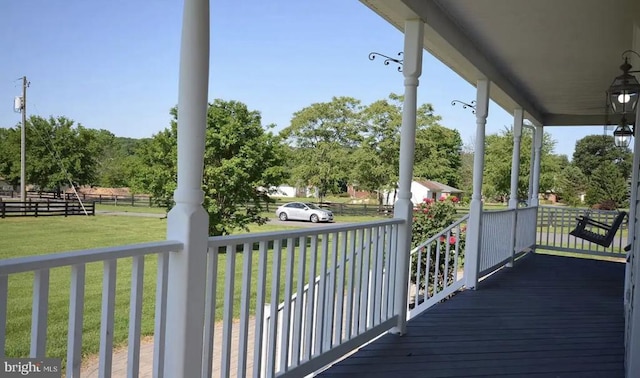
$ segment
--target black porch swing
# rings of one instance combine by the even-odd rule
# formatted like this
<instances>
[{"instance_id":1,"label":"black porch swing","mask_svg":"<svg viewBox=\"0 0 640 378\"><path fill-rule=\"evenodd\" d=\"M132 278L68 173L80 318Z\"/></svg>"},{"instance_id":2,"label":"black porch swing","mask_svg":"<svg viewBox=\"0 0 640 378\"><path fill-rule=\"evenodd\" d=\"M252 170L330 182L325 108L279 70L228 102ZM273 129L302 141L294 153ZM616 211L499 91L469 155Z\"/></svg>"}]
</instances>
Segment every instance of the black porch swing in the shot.
<instances>
[{"instance_id":1,"label":"black porch swing","mask_svg":"<svg viewBox=\"0 0 640 378\"><path fill-rule=\"evenodd\" d=\"M569 234L574 236L602 246L606 248L610 246L618 229L622 223L627 213L623 211L620 211L611 225L594 220L585 215L575 218L578 222L576 228L569 233Z\"/></svg>"}]
</instances>

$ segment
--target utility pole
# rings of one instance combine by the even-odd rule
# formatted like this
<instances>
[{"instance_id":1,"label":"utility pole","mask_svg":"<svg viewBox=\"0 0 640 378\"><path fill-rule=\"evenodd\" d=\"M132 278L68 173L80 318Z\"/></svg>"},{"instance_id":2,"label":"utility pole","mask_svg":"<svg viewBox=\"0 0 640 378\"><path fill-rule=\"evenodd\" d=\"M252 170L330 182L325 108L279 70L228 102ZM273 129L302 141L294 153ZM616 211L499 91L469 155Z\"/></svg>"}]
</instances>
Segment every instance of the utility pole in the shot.
<instances>
[{"instance_id":1,"label":"utility pole","mask_svg":"<svg viewBox=\"0 0 640 378\"><path fill-rule=\"evenodd\" d=\"M21 202L26 202L26 98L27 88L29 84L25 75L22 79L23 83L23 87L21 103L22 122L21 127L21 169L20 190L20 194Z\"/></svg>"}]
</instances>

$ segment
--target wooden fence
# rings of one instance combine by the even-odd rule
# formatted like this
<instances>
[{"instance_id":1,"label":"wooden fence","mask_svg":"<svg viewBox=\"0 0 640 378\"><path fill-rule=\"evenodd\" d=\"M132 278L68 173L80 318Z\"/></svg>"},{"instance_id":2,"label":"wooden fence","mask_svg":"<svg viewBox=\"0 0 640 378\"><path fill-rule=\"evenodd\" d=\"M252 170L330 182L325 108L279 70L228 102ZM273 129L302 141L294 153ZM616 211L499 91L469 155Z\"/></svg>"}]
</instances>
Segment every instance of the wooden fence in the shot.
<instances>
[{"instance_id":1,"label":"wooden fence","mask_svg":"<svg viewBox=\"0 0 640 378\"><path fill-rule=\"evenodd\" d=\"M317 199L313 198L309 198L304 201L316 204L321 207L330 210L336 215L340 216L344 215L351 216L393 216L393 206L380 206L376 204L356 204L329 202L318 203ZM159 206L150 195L96 195L79 193L80 200L100 204L120 206L151 207ZM63 193L61 199L56 192L37 192L33 191L27 193L28 198L75 201L77 196L73 193ZM277 207L289 202L300 201L300 199L288 198L273 198L274 202L263 204L263 209L268 212L275 212ZM13 191L7 191L5 192L0 192L0 196L12 198L19 197L19 192ZM468 208L457 207L457 212L461 214L468 214Z\"/></svg>"},{"instance_id":2,"label":"wooden fence","mask_svg":"<svg viewBox=\"0 0 640 378\"><path fill-rule=\"evenodd\" d=\"M11 201L0 201L0 218L11 217L28 217L51 216L66 216L81 215L95 215L95 206L93 202L81 203L77 201L48 201L29 201L25 202Z\"/></svg>"},{"instance_id":3,"label":"wooden fence","mask_svg":"<svg viewBox=\"0 0 640 378\"><path fill-rule=\"evenodd\" d=\"M79 199L84 202L87 201L95 202L99 204L114 205L132 206L149 207L156 206L151 196L145 195L108 195L88 194L78 193ZM73 201L77 200L76 193L60 193L44 191L43 192L31 191L27 191L27 198L38 199L61 200ZM20 198L20 193L16 191L0 191L0 197L16 198Z\"/></svg>"}]
</instances>

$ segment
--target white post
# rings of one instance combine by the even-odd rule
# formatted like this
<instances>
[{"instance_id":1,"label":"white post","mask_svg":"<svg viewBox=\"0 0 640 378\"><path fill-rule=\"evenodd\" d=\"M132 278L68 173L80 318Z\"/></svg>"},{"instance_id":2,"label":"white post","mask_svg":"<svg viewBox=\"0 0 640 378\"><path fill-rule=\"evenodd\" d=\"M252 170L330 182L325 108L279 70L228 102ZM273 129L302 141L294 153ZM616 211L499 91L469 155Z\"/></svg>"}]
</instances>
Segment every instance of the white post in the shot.
<instances>
[{"instance_id":1,"label":"white post","mask_svg":"<svg viewBox=\"0 0 640 378\"><path fill-rule=\"evenodd\" d=\"M185 249L170 254L168 280L166 347L164 359L164 374L168 377L200 377L202 366L206 265L206 257L208 238L208 215L202 206L204 195L202 190L203 164L207 118L209 67L209 0L185 0L184 5L180 61L178 112L178 150L177 188L174 193L175 205L168 214L167 239L182 241Z\"/></svg>"},{"instance_id":2,"label":"white post","mask_svg":"<svg viewBox=\"0 0 640 378\"><path fill-rule=\"evenodd\" d=\"M518 207L518 193L519 173L520 151L521 140L523 125L523 119L524 113L522 108L515 108L514 113L513 142L514 144L512 155L511 180L510 185L510 190L509 209L515 209Z\"/></svg>"},{"instance_id":3,"label":"white post","mask_svg":"<svg viewBox=\"0 0 640 378\"><path fill-rule=\"evenodd\" d=\"M626 331L625 338L627 347L625 352L626 372L626 377L635 377L640 376L640 243L635 243L636 235L640 234L638 218L639 208L638 197L640 194L638 188L640 177L639 169L640 163L640 135L636 135L634 139L634 149L631 196L630 203L629 226L629 234L628 241L631 245L625 271L625 309ZM635 125L640 125L640 112L636 112ZM637 28L637 33L640 38L640 28Z\"/></svg>"},{"instance_id":4,"label":"white post","mask_svg":"<svg viewBox=\"0 0 640 378\"><path fill-rule=\"evenodd\" d=\"M514 113L513 140L513 145L512 160L510 189L509 208L514 209L512 229L511 260L507 263L507 267L513 267L516 242L517 228L518 189L519 180L520 150L522 131L523 126L524 112L522 108L515 108Z\"/></svg>"},{"instance_id":5,"label":"white post","mask_svg":"<svg viewBox=\"0 0 640 378\"><path fill-rule=\"evenodd\" d=\"M484 162L485 140L485 129L488 110L490 83L487 79L482 79L477 81L476 118L476 132L474 158L473 183L473 191L468 223L467 244L465 251L465 259L464 274L467 288L476 288L478 281L480 252L481 248L481 220L483 208L482 195L482 189Z\"/></svg>"},{"instance_id":6,"label":"white post","mask_svg":"<svg viewBox=\"0 0 640 378\"><path fill-rule=\"evenodd\" d=\"M543 135L544 131L543 126L539 126L535 128L534 142L533 140L534 148L533 167L532 178L533 176L531 192L530 206L539 206L539 188L540 180L541 158L541 151L542 147Z\"/></svg>"},{"instance_id":7,"label":"white post","mask_svg":"<svg viewBox=\"0 0 640 378\"><path fill-rule=\"evenodd\" d=\"M394 298L395 313L399 316L397 325L391 332L399 334L406 333L407 310L409 275L409 263L412 234L413 203L411 201L411 184L413 177L413 170L417 114L417 89L422 69L423 39L424 26L422 20L407 20L405 23L404 54L403 71L405 88L401 132L398 193L398 200L394 206L394 218L403 218L406 222L398 226L396 276L398 280Z\"/></svg>"},{"instance_id":8,"label":"white post","mask_svg":"<svg viewBox=\"0 0 640 378\"><path fill-rule=\"evenodd\" d=\"M533 185L535 165L535 132L536 128L532 125L528 125L528 127L532 132L532 140L530 152L530 162L528 192L527 202L527 206L531 206L531 201L533 198Z\"/></svg>"},{"instance_id":9,"label":"white post","mask_svg":"<svg viewBox=\"0 0 640 378\"><path fill-rule=\"evenodd\" d=\"M627 244L631 245L631 249L627 252L627 262L625 272L625 281L624 298L625 310L628 310L631 298L631 266L630 262L634 249L633 241L635 240L635 227L638 210L638 201L640 178L640 137L636 136L634 139L633 148L632 173L631 184L629 213L628 216L628 227ZM640 116L640 112L638 112L636 116L636 124L638 124L637 120Z\"/></svg>"}]
</instances>

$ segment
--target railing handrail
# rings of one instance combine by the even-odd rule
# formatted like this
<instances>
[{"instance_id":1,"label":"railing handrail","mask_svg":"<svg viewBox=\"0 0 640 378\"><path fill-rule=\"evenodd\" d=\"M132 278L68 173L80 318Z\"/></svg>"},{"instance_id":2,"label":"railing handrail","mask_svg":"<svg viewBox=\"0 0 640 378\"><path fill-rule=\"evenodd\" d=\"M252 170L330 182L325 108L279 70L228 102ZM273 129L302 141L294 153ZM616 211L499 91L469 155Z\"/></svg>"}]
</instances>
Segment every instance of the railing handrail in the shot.
<instances>
[{"instance_id":1,"label":"railing handrail","mask_svg":"<svg viewBox=\"0 0 640 378\"><path fill-rule=\"evenodd\" d=\"M264 241L280 240L284 239L319 235L345 231L350 231L364 228L400 224L404 223L404 220L399 218L391 218L393 219L366 222L352 223L341 225L333 225L322 227L283 231L267 232L219 236L209 237L208 248L219 247L233 244L256 243Z\"/></svg>"},{"instance_id":2,"label":"railing handrail","mask_svg":"<svg viewBox=\"0 0 640 378\"><path fill-rule=\"evenodd\" d=\"M118 259L122 258L178 251L183 248L183 243L178 241L167 240L163 241L133 244L129 245L99 248L85 250L71 251L52 254L31 256L0 260L0 276L10 274L27 272L86 263Z\"/></svg>"},{"instance_id":3,"label":"railing handrail","mask_svg":"<svg viewBox=\"0 0 640 378\"><path fill-rule=\"evenodd\" d=\"M508 208L509 209L490 210L484 209L483 208L482 213L494 214L503 213L508 213L516 211L524 210L524 208L520 209ZM529 207L532 208L536 208L534 207Z\"/></svg>"},{"instance_id":4,"label":"railing handrail","mask_svg":"<svg viewBox=\"0 0 640 378\"><path fill-rule=\"evenodd\" d=\"M431 237L413 249L411 250L410 254L414 254L421 248L427 245L432 243L445 234L465 221L469 219L469 214L465 214L459 219L435 235Z\"/></svg>"}]
</instances>

